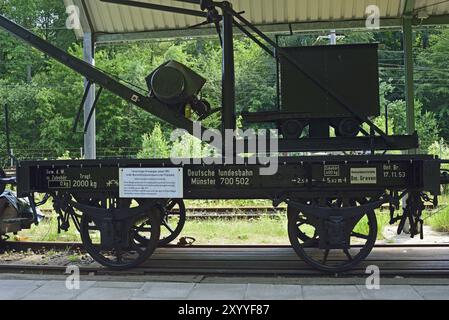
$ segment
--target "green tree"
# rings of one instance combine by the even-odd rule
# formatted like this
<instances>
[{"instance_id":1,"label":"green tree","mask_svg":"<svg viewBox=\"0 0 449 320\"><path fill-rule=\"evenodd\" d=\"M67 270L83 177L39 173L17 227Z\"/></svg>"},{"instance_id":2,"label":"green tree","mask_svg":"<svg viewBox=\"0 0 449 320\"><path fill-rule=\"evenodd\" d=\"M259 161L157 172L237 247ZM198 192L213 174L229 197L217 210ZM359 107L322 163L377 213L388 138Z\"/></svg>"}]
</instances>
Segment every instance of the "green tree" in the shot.
<instances>
[{"instance_id":1,"label":"green tree","mask_svg":"<svg viewBox=\"0 0 449 320\"><path fill-rule=\"evenodd\" d=\"M416 93L419 100L423 102L424 110L430 111L436 114L440 125L442 138L449 139L449 87L448 76L449 38L449 28L445 27L439 34L430 35L429 46L426 50L421 50L417 58L418 62L417 69L423 71L417 75L417 84Z\"/></svg>"},{"instance_id":2,"label":"green tree","mask_svg":"<svg viewBox=\"0 0 449 320\"><path fill-rule=\"evenodd\" d=\"M440 139L439 134L440 131L437 119L434 113L423 110L423 104L419 101L415 101L416 129L418 133L420 141L420 151L426 153L431 144ZM401 100L397 100L388 104L388 108L391 118L394 133L399 135L407 133L406 126L406 106L405 102Z\"/></svg>"},{"instance_id":3,"label":"green tree","mask_svg":"<svg viewBox=\"0 0 449 320\"><path fill-rule=\"evenodd\" d=\"M169 146L162 132L160 124L156 123L152 132L148 134L144 134L142 138L142 148L140 152L139 152L137 156L139 159L162 158L168 158L170 155Z\"/></svg>"},{"instance_id":4,"label":"green tree","mask_svg":"<svg viewBox=\"0 0 449 320\"><path fill-rule=\"evenodd\" d=\"M389 101L387 98L393 89L392 85L385 82L381 82L380 87L380 94L381 110L388 109L388 134L403 135L407 133L406 116L406 103L402 100ZM429 111L425 111L421 102L415 100L416 131L417 130L420 140L420 151L426 153L427 153L429 146L440 139L440 130L436 115ZM374 120L375 124L379 127L385 130L385 115L383 114Z\"/></svg>"}]
</instances>

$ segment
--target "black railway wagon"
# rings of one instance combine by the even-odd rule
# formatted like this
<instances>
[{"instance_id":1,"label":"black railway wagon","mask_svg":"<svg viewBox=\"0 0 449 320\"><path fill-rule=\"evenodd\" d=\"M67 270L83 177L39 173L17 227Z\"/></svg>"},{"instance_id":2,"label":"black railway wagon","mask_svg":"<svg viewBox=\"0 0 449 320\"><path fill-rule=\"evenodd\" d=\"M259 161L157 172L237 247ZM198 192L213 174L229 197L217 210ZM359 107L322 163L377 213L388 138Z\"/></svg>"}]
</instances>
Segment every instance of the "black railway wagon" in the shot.
<instances>
[{"instance_id":1,"label":"black railway wagon","mask_svg":"<svg viewBox=\"0 0 449 320\"><path fill-rule=\"evenodd\" d=\"M107 266L120 269L135 266L150 256L158 244L158 229L161 223L158 217L177 213L170 212L174 202L184 209L183 199L264 199L273 200L275 206L283 202L288 204L289 223L288 228L290 240L298 255L318 269L335 272L346 270L364 259L374 246L377 235L377 223L375 210L385 203L390 203L392 210L391 223L400 220L400 228L408 218L414 228L415 235L422 232L421 216L425 191L437 195L440 189L440 161L430 156L320 156L316 157L292 157L279 159L277 173L273 175L260 175L261 166L247 163L238 165L211 165L197 164L173 165L171 160L148 160L54 161L21 162L18 168L18 192L21 198L36 193L53 195L55 207L67 224L70 215L80 228L84 244L91 255ZM408 195L407 208L402 216L394 217L393 213L399 206L399 199ZM347 261L333 261L332 255L343 251L347 257ZM174 225L171 238L176 237L182 229ZM136 246L129 246L130 241L144 248L136 252Z\"/></svg>"}]
</instances>

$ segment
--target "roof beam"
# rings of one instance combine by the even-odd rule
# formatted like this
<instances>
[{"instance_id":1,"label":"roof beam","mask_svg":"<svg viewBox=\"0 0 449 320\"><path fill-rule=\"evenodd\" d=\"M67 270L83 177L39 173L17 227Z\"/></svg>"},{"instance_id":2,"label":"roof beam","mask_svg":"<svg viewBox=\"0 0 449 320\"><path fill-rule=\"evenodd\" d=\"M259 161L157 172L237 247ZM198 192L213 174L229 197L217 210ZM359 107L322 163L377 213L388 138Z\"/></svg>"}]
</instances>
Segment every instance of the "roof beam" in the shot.
<instances>
[{"instance_id":1,"label":"roof beam","mask_svg":"<svg viewBox=\"0 0 449 320\"><path fill-rule=\"evenodd\" d=\"M95 39L97 44L102 45L116 43L151 40L164 39L207 37L216 37L216 30L212 28L198 28L196 29L186 29L160 30L139 32L110 34L101 33L97 33ZM366 29L365 20L346 20L344 21L339 21L296 23L291 23L292 29L295 33L306 32L313 32L334 29L340 30L345 29ZM449 24L449 15L443 15L439 16L432 16L424 20L413 18L412 23L417 26L427 26L434 25ZM289 24L283 24L259 25L258 27L265 33L269 34L280 33L290 33ZM402 28L403 24L401 18L382 19L381 28ZM241 34L240 30L236 29L235 34Z\"/></svg>"},{"instance_id":2,"label":"roof beam","mask_svg":"<svg viewBox=\"0 0 449 320\"><path fill-rule=\"evenodd\" d=\"M161 39L188 38L188 37L193 38L209 36L216 36L216 31L212 28L199 28L195 29L182 29L162 30L126 33L109 34L103 33L97 33L95 40L98 45L106 44L118 42L128 42ZM323 22L291 23L293 24L284 23L282 24L256 25L261 31L268 34L281 33L290 33L290 26L291 24L291 30L296 33L305 32L311 32L332 29L359 29L366 28L365 20L349 20L345 21ZM400 19L383 19L382 26L386 28L391 27L400 27L402 24ZM235 28L234 32L237 34L242 34L240 30Z\"/></svg>"}]
</instances>

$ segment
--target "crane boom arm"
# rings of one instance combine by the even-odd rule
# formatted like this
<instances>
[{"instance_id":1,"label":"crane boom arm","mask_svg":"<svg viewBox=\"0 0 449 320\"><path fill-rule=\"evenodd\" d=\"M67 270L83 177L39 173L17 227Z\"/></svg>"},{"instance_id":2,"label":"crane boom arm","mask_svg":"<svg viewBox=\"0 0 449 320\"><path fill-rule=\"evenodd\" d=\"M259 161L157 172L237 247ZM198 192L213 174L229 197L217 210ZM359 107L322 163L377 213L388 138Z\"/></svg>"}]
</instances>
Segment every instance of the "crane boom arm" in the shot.
<instances>
[{"instance_id":1,"label":"crane boom arm","mask_svg":"<svg viewBox=\"0 0 449 320\"><path fill-rule=\"evenodd\" d=\"M164 121L178 128L184 129L193 135L193 122L182 115L171 110L165 105L156 99L151 97L147 97L125 85L84 61L71 55L10 20L2 15L0 15L0 26L8 32L42 52L68 67L92 82L97 84L127 101L154 115ZM207 130L202 126L202 132Z\"/></svg>"}]
</instances>

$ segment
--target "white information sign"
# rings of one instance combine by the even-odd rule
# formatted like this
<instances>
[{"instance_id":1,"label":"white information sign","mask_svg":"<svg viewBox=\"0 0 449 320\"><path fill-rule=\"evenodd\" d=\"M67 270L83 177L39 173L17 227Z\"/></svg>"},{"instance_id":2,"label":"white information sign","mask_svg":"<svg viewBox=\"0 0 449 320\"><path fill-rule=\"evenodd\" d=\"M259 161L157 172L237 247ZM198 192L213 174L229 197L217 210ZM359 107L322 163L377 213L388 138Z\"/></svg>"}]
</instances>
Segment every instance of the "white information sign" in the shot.
<instances>
[{"instance_id":1,"label":"white information sign","mask_svg":"<svg viewBox=\"0 0 449 320\"><path fill-rule=\"evenodd\" d=\"M350 173L350 178L351 184L376 184L377 182L377 168L351 168Z\"/></svg>"},{"instance_id":2,"label":"white information sign","mask_svg":"<svg viewBox=\"0 0 449 320\"><path fill-rule=\"evenodd\" d=\"M120 178L120 198L161 198L165 199L172 198L183 198L183 168L120 168L119 176Z\"/></svg>"}]
</instances>

